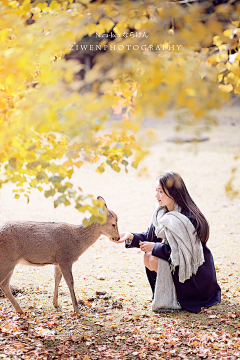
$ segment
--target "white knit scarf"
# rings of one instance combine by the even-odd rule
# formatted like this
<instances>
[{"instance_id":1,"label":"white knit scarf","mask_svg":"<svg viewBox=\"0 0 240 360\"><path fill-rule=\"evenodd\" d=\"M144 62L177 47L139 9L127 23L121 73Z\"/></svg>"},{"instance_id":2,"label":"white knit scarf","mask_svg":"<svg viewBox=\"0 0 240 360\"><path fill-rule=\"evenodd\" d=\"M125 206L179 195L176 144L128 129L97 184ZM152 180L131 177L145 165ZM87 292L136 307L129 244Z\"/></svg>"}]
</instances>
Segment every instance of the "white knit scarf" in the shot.
<instances>
[{"instance_id":1,"label":"white knit scarf","mask_svg":"<svg viewBox=\"0 0 240 360\"><path fill-rule=\"evenodd\" d=\"M158 238L162 238L164 243L169 244L171 249L170 262L171 266L167 261L159 258L158 263L158 267L154 298L152 304L152 311L177 310L181 308L181 307L177 300L176 290L172 278L171 271L175 272L175 267L179 265L179 280L182 284L193 275L197 273L198 267L205 263L202 245L196 233L193 225L189 219L185 215L181 214L181 209L175 202L173 211L167 212L167 208L165 207L158 206L154 212L152 222L155 228L155 233Z\"/></svg>"}]
</instances>

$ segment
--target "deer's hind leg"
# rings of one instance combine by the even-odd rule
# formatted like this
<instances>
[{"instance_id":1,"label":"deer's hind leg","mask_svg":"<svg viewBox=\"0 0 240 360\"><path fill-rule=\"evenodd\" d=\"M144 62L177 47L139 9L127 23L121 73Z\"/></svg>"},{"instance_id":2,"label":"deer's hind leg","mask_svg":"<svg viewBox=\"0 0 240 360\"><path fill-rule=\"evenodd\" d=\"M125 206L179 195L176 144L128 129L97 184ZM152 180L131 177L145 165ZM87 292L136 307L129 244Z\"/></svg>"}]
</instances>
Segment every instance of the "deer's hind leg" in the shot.
<instances>
[{"instance_id":1,"label":"deer's hind leg","mask_svg":"<svg viewBox=\"0 0 240 360\"><path fill-rule=\"evenodd\" d=\"M12 293L10 289L10 280L13 273L13 270L9 272L5 278L0 284L1 287L5 294L5 295L10 301L15 309L18 313L23 314L24 312L12 294Z\"/></svg>"},{"instance_id":2,"label":"deer's hind leg","mask_svg":"<svg viewBox=\"0 0 240 360\"><path fill-rule=\"evenodd\" d=\"M81 314L80 313L77 302L76 296L74 290L74 282L72 272L72 266L68 264L59 264L61 270L65 280L69 288L71 296L73 306L74 310L77 314Z\"/></svg>"},{"instance_id":3,"label":"deer's hind leg","mask_svg":"<svg viewBox=\"0 0 240 360\"><path fill-rule=\"evenodd\" d=\"M55 284L53 300L53 304L56 308L57 307L59 306L58 299L58 290L59 286L62 276L62 272L59 266L60 265L54 265L54 272Z\"/></svg>"}]
</instances>

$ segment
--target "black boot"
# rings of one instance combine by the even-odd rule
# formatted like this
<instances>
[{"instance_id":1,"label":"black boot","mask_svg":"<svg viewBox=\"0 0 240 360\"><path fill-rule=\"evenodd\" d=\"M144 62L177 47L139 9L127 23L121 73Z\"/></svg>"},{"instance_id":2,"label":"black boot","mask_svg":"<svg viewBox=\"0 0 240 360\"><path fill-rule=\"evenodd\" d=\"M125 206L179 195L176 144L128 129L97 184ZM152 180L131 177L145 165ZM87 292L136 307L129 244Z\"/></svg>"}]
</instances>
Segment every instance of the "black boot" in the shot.
<instances>
[{"instance_id":1,"label":"black boot","mask_svg":"<svg viewBox=\"0 0 240 360\"><path fill-rule=\"evenodd\" d=\"M149 282L153 293L153 296L152 299L154 296L155 287L157 274L155 271L151 271L146 267L145 266L147 277Z\"/></svg>"}]
</instances>

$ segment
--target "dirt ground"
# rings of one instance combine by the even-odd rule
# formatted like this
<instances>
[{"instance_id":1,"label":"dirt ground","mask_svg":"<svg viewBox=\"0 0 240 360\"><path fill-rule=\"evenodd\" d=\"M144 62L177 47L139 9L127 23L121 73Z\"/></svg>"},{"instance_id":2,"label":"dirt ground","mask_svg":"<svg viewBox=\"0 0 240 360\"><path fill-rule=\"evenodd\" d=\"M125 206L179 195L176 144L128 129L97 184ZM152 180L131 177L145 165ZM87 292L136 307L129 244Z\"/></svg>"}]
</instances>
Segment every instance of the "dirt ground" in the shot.
<instances>
[{"instance_id":1,"label":"dirt ground","mask_svg":"<svg viewBox=\"0 0 240 360\"><path fill-rule=\"evenodd\" d=\"M83 339L86 332L90 338L99 334L126 328L138 315L147 333L160 328L165 325L167 330L170 322L177 323L179 327L190 327L191 331L202 331L209 334L215 329L223 329L232 336L239 330L240 296L240 198L228 199L225 192L225 186L231 175L231 169L240 165L240 160L234 160L234 156L240 151L240 133L239 108L228 108L217 114L220 125L205 133L210 140L195 145L187 143L178 144L167 142L167 139L175 134L173 121L145 121L143 132L150 125L157 135L150 148L150 152L137 171L131 167L128 174L122 171L118 174L109 169L100 175L94 171L94 166L85 165L74 176L74 183L80 186L84 192L104 196L109 208L117 213L119 220L119 231L141 232L146 231L151 222L151 216L156 205L154 194L156 177L163 172L171 170L179 173L183 178L190 193L210 223L211 235L208 244L213 254L219 283L222 289L223 303L199 314L191 314L184 311L179 314L167 314L157 315L151 312L150 301L151 291L146 278L143 263L143 254L137 249L125 249L123 244L116 245L103 237L84 253L74 265L73 270L77 297L83 300L82 305L84 314L81 319L73 316L71 321L64 325L49 327L55 331L47 344L43 334L38 336L38 345L45 349L52 349L48 358L64 358L64 353L59 352L59 344L72 336L81 336L81 341L73 343L75 353L70 356L88 359L106 359L113 354L111 358L141 359L146 357L141 349L130 342L127 347L131 351L124 356L120 349L125 339L119 340L121 344L115 344L114 348L109 345L109 341L103 336L100 347L106 346L110 349L108 355L104 354L105 349L96 350L98 355L87 345L88 339ZM52 304L53 284L53 275L51 265L41 268L18 265L10 283L24 290L16 297L30 317L38 317L44 329L44 314L55 316L60 313L67 317L73 311L68 290L64 280L60 286L60 310L55 310ZM0 193L0 221L9 220L25 220L67 222L79 225L84 217L72 206L54 209L51 201L38 192L33 192L29 205L24 199L15 200L11 191L13 186L8 185ZM212 348L203 357L193 350L175 354L175 358L198 359L202 358L213 359L233 359L240 358L240 343L233 348L233 352L220 355L220 348ZM0 304L3 313L1 330L10 318L18 320L8 301L1 297ZM6 354L10 358L27 358L24 352L20 356L15 352ZM168 358L171 351L167 354L157 351L155 358ZM239 168L234 185L240 189ZM223 313L234 315L222 323ZM0 347L0 357L6 350L6 344ZM141 176L143 167L147 167L147 175ZM96 291L107 293L96 298ZM152 349L146 359L156 353ZM76 346L80 349L76 353Z\"/></svg>"}]
</instances>

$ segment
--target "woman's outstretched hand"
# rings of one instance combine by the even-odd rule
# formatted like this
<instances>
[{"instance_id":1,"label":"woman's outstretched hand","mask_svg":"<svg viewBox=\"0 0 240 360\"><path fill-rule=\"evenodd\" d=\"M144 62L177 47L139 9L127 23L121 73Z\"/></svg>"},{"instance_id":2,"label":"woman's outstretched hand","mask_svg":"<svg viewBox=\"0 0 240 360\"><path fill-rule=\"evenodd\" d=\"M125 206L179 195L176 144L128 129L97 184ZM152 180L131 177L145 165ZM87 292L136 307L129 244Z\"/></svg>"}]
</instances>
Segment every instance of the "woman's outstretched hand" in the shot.
<instances>
[{"instance_id":1,"label":"woman's outstretched hand","mask_svg":"<svg viewBox=\"0 0 240 360\"><path fill-rule=\"evenodd\" d=\"M123 232L121 233L120 234L120 240L116 241L113 242L117 243L121 243L128 239L133 240L133 236L134 237L132 233L128 232Z\"/></svg>"},{"instance_id":2,"label":"woman's outstretched hand","mask_svg":"<svg viewBox=\"0 0 240 360\"><path fill-rule=\"evenodd\" d=\"M151 252L155 244L154 242L140 242L140 247L141 251L148 252L150 251Z\"/></svg>"}]
</instances>

